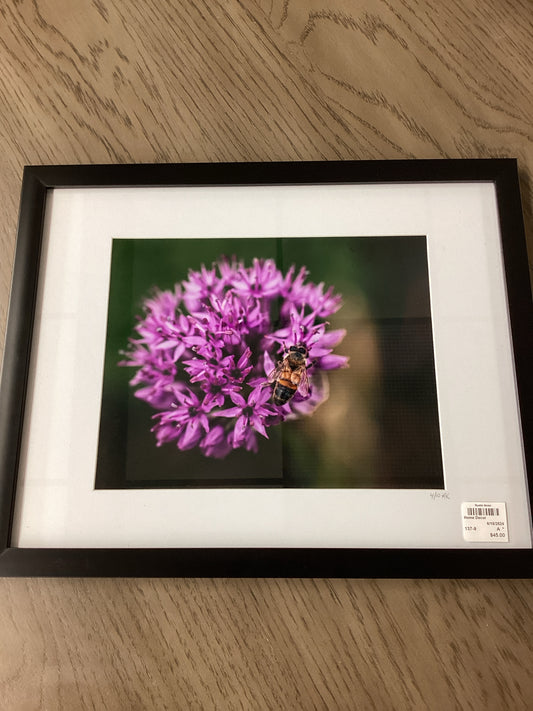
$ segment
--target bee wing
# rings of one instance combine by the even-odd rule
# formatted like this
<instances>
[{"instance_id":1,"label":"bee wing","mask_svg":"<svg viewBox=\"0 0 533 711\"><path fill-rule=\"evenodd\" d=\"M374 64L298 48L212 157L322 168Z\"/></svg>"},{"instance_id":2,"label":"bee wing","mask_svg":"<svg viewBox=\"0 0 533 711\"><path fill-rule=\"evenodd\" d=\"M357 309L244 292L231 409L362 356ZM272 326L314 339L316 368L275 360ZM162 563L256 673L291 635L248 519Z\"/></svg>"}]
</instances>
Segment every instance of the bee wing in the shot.
<instances>
[{"instance_id":1,"label":"bee wing","mask_svg":"<svg viewBox=\"0 0 533 711\"><path fill-rule=\"evenodd\" d=\"M269 383L275 382L279 377L282 371L283 367L283 361L280 361L276 367L268 374L267 379Z\"/></svg>"},{"instance_id":2,"label":"bee wing","mask_svg":"<svg viewBox=\"0 0 533 711\"><path fill-rule=\"evenodd\" d=\"M309 390L309 381L307 371L305 367L303 367L300 373L300 380L298 388L298 391L303 397L307 397Z\"/></svg>"}]
</instances>

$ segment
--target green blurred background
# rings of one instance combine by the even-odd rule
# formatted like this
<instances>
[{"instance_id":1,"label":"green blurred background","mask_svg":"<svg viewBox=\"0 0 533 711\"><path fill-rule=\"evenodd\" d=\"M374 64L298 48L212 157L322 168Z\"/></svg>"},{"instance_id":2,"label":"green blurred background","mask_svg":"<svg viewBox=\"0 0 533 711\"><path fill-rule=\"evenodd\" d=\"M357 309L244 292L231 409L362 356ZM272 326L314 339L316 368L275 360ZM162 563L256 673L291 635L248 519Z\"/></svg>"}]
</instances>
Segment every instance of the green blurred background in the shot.
<instances>
[{"instance_id":1,"label":"green blurred background","mask_svg":"<svg viewBox=\"0 0 533 711\"><path fill-rule=\"evenodd\" d=\"M285 486L298 487L443 488L443 478L432 338L426 244L424 236L365 237L138 240L121 239L113 241L105 363L96 482L96 488L207 486ZM334 351L350 358L350 368L328 372L330 396L311 416L268 428L269 441L261 437L259 454L236 450L222 460L207 458L197 449L182 453L172 442L158 448L151 430L154 409L134 396L129 383L135 370L117 365L142 311L142 304L153 288L169 289L203 264L208 267L222 255L235 256L249 266L254 258L273 258L284 274L292 264L309 269L309 281L333 286L343 297L343 307L329 319L330 328L346 328L347 335Z\"/></svg>"}]
</instances>

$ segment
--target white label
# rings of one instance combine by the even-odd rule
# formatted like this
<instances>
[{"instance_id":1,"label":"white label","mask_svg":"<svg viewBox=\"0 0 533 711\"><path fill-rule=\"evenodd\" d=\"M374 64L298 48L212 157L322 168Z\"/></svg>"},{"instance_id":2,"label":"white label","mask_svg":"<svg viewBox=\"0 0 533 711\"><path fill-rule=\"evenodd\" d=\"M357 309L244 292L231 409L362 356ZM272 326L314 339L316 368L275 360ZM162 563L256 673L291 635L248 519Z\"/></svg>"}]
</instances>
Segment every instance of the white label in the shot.
<instances>
[{"instance_id":1,"label":"white label","mask_svg":"<svg viewBox=\"0 0 533 711\"><path fill-rule=\"evenodd\" d=\"M461 508L463 523L463 536L465 541L488 542L508 542L508 530L506 510L506 503L497 502L463 502Z\"/></svg>"}]
</instances>

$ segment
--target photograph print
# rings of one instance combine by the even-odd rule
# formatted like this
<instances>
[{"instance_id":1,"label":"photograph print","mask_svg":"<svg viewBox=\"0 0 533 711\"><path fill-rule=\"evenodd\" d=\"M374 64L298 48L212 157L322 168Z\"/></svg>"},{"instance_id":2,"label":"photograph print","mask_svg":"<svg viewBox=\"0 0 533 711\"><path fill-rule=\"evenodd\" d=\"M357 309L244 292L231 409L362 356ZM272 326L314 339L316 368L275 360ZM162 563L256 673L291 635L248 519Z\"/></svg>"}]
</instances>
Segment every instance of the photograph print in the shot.
<instances>
[{"instance_id":1,"label":"photograph print","mask_svg":"<svg viewBox=\"0 0 533 711\"><path fill-rule=\"evenodd\" d=\"M244 487L442 489L444 485L432 327L426 236L180 239L113 239L101 414L95 489L203 487Z\"/></svg>"}]
</instances>

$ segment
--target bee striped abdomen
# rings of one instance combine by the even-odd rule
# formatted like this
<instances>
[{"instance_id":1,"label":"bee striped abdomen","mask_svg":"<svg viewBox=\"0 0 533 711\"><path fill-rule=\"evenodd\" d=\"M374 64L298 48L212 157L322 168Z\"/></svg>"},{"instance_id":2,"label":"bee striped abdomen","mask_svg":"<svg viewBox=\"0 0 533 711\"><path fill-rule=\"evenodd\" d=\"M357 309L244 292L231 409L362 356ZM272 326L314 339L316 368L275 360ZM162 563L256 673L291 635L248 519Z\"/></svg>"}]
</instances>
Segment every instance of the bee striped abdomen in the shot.
<instances>
[{"instance_id":1,"label":"bee striped abdomen","mask_svg":"<svg viewBox=\"0 0 533 711\"><path fill-rule=\"evenodd\" d=\"M282 405L288 402L292 398L296 391L297 386L291 382L287 380L278 380L275 385L272 397L274 404L278 405Z\"/></svg>"}]
</instances>

